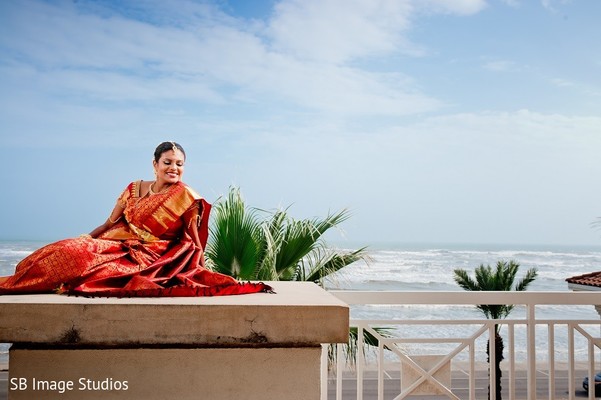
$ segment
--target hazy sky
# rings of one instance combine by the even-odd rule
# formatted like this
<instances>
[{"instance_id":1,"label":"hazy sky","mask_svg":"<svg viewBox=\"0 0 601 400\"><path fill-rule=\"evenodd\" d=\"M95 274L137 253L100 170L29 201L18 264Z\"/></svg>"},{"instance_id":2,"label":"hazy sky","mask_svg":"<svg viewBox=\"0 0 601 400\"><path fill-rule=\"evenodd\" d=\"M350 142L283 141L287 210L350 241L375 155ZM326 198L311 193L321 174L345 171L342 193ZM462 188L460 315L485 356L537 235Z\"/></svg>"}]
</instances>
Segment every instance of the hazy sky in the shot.
<instances>
[{"instance_id":1,"label":"hazy sky","mask_svg":"<svg viewBox=\"0 0 601 400\"><path fill-rule=\"evenodd\" d=\"M188 156L184 180L212 202L227 192L230 185L239 186L249 205L268 210L286 206L296 218L311 218L349 207L353 216L332 239L367 244L381 241L424 242L601 245L601 231L590 226L601 214L601 0L405 0L161 1L13 1L0 1L0 143L4 159L0 213L0 239L57 239L87 232L104 221L122 189L132 180L153 178L151 156L158 142L171 139L183 144Z\"/></svg>"}]
</instances>

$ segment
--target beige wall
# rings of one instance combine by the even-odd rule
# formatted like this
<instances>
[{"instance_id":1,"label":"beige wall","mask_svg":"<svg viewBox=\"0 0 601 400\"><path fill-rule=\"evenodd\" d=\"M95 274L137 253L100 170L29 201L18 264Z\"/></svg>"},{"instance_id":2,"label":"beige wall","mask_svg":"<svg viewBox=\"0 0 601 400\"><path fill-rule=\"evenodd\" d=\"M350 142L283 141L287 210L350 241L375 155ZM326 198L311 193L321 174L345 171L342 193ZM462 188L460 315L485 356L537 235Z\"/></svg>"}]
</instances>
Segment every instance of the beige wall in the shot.
<instances>
[{"instance_id":1,"label":"beige wall","mask_svg":"<svg viewBox=\"0 0 601 400\"><path fill-rule=\"evenodd\" d=\"M173 349L41 350L11 349L9 377L9 400L28 399L169 399L252 400L281 399L318 400L320 396L320 366L321 346L301 348L273 348L259 349L237 348L211 349ZM51 390L33 390L34 378L38 385L47 382ZM27 390L12 389L20 383L27 383ZM72 390L66 390L65 383L73 381ZM93 390L93 385L100 386L100 390ZM87 383L88 379L96 383Z\"/></svg>"}]
</instances>

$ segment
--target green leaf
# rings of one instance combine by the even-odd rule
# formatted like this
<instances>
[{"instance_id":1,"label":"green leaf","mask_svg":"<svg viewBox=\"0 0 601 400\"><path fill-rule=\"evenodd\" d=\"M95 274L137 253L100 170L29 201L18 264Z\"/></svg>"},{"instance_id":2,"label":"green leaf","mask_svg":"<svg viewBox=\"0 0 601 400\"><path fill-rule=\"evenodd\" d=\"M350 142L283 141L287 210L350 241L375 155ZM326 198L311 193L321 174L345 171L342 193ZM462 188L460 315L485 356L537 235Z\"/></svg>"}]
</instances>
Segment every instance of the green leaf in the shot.
<instances>
[{"instance_id":1,"label":"green leaf","mask_svg":"<svg viewBox=\"0 0 601 400\"><path fill-rule=\"evenodd\" d=\"M206 254L214 270L237 278L246 280L255 278L258 262L262 255L262 244L260 232L260 222L255 213L247 209L238 189L231 188L226 201L218 201L214 207L213 222L210 226L210 235L207 247Z\"/></svg>"}]
</instances>

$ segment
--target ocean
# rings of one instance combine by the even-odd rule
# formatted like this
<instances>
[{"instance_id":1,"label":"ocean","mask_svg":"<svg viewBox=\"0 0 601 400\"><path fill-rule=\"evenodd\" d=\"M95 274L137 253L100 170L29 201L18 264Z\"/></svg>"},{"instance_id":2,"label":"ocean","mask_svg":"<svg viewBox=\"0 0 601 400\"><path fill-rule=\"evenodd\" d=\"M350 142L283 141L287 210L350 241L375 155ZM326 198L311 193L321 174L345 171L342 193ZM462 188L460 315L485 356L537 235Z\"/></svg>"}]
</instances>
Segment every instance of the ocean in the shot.
<instances>
[{"instance_id":1,"label":"ocean","mask_svg":"<svg viewBox=\"0 0 601 400\"><path fill-rule=\"evenodd\" d=\"M513 260L521 264L516 280L522 278L528 269L536 268L539 276L528 286L528 291L569 291L566 278L601 270L601 246L573 246L473 245L432 245L385 244L370 247L368 262L360 261L346 267L327 280L326 287L332 289L379 291L463 291L453 280L455 268L465 269L472 276L475 268L482 264L494 267L499 260ZM484 315L473 306L459 305L410 305L404 306L384 305L351 306L351 319L407 319L411 320L462 319L482 319ZM468 337L474 328L458 325L441 326L427 325L413 325L395 329L392 336L402 337ZM599 320L599 315L593 306L538 306L536 312L537 319L572 319ZM557 360L567 360L568 338L567 329L558 328L555 334L555 355ZM546 360L548 351L547 344L547 331L537 326L536 334L537 340L536 349L537 359ZM516 361L526 360L526 338L524 330L517 327L516 332ZM414 346L405 345L404 350L409 353L415 348L421 354L435 354L440 352L440 345L422 343ZM586 358L587 346L583 338L576 336L575 345L576 358ZM516 306L508 318L525 318L525 306ZM598 327L588 328L592 335L599 337ZM481 349L486 347L483 336L478 342ZM481 353L475 358L481 361L486 357ZM506 337L506 325L500 333ZM468 356L464 354L456 359L464 359ZM430 333L423 333L430 328Z\"/></svg>"},{"instance_id":2,"label":"ocean","mask_svg":"<svg viewBox=\"0 0 601 400\"><path fill-rule=\"evenodd\" d=\"M516 260L520 265L519 280L529 268L537 268L539 277L529 286L528 291L569 291L565 278L601 270L601 246L529 246L519 245L379 244L368 247L369 262L360 261L346 267L327 280L326 287L332 289L367 290L432 291L462 291L453 280L453 269L462 268L472 272L479 264L494 265L499 260ZM451 315L459 319L477 319L483 316L472 306L437 306L369 306L351 307L351 318L368 319L443 319ZM31 241L0 241L0 276L11 275L20 260L46 243ZM562 306L549 306L537 310L537 318L580 319L600 319L593 306L570 307L569 312ZM0 361L7 360L8 344L0 344ZM517 307L510 317L520 317L524 315L524 310ZM450 326L446 335L453 335L463 328ZM542 344L537 353L544 355L547 349ZM564 346L558 346L567 349L567 338ZM558 340L563 340L558 333Z\"/></svg>"}]
</instances>

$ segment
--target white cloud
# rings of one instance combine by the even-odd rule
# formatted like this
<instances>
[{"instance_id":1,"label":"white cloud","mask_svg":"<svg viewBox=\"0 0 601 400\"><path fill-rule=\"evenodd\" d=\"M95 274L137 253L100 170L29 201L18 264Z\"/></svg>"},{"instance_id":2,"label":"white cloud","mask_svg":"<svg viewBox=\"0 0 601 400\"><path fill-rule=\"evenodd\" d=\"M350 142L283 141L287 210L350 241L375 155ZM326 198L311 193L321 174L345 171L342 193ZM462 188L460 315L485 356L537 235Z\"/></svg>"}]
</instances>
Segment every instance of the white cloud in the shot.
<instances>
[{"instance_id":1,"label":"white cloud","mask_svg":"<svg viewBox=\"0 0 601 400\"><path fill-rule=\"evenodd\" d=\"M541 0L541 5L546 9L551 12L555 13L559 11L558 10L556 6L558 2L561 5L567 4L573 1L571 0Z\"/></svg>"},{"instance_id":2,"label":"white cloud","mask_svg":"<svg viewBox=\"0 0 601 400\"><path fill-rule=\"evenodd\" d=\"M567 80L559 78L555 78L551 79L551 81L553 84L559 87L573 87L575 86L574 82Z\"/></svg>"},{"instance_id":3,"label":"white cloud","mask_svg":"<svg viewBox=\"0 0 601 400\"><path fill-rule=\"evenodd\" d=\"M67 96L123 102L128 101L190 100L215 104L273 97L278 101L310 110L351 115L404 115L433 110L439 106L438 101L419 92L408 78L400 73L386 75L339 63L356 57L393 52L402 40L402 31L406 29L411 8L408 3L395 1L342 3L333 1L321 2L293 2L280 3L269 31L274 44L285 44L284 48L266 41L264 37L211 8L199 7L186 16L185 23L154 25L112 13L108 15L90 14L76 8L33 2L24 10L13 4L4 32L12 32L0 41L21 64L6 62L5 69L22 68L23 61L34 67L33 80L42 83L40 89ZM312 52L313 62L298 56ZM175 13L172 19L181 22L180 13Z\"/></svg>"},{"instance_id":4,"label":"white cloud","mask_svg":"<svg viewBox=\"0 0 601 400\"><path fill-rule=\"evenodd\" d=\"M573 80L561 78L551 78L549 80L551 84L557 87L565 90L569 90L574 93L581 97L592 97L592 101L596 101L601 95L601 88L596 85L589 82L584 82L577 80Z\"/></svg>"},{"instance_id":5,"label":"white cloud","mask_svg":"<svg viewBox=\"0 0 601 400\"><path fill-rule=\"evenodd\" d=\"M502 72L515 71L519 69L519 66L515 62L507 60L496 60L492 61L488 61L483 65L485 69L492 71L498 72Z\"/></svg>"},{"instance_id":6,"label":"white cloud","mask_svg":"<svg viewBox=\"0 0 601 400\"><path fill-rule=\"evenodd\" d=\"M240 184L254 205L269 207L296 203L301 216L323 214L325 208L354 208L355 238L403 240L545 240L556 215L586 223L598 213L599 190L593 178L601 174L598 151L601 146L601 118L570 115L567 110L582 110L588 100L595 116L599 97L575 96L568 100L560 94L595 89L595 81L564 68L538 76L539 81L560 75L570 77L542 87L544 94L532 89L532 100L519 103L530 110L477 112L486 108L512 109L521 90L529 90L524 72L534 71L515 51L487 59L478 58L491 47L477 38L481 21L464 25L447 38L445 29L457 29L456 17L472 15L486 8L486 1L398 0L350 1L284 0L263 21L246 21L229 16L207 2L146 0L125 2L0 1L0 142L9 149L56 149L79 156L98 177L94 190L102 191L106 176L144 178L150 171L145 149L166 138L179 140L190 152L189 179L202 190L222 194L229 183ZM456 46L454 57L479 61L488 70L518 72L509 77L520 81L490 82L490 75L468 68L437 68L453 61L442 51L426 60L416 38L428 45ZM117 148L131 168L117 167L101 149ZM486 102L500 87L509 100L505 102ZM538 48L537 40L521 36L519 47ZM547 107L560 113L536 112L546 107L545 98L564 99ZM38 166L23 165L33 179L38 179ZM427 87L452 105L444 104L421 88ZM64 176L53 174L47 182L65 183ZM136 170L133 153L145 162ZM564 232L566 225L556 222L555 231ZM465 41L457 41L456 32L465 33ZM439 12L441 19L429 18Z\"/></svg>"},{"instance_id":7,"label":"white cloud","mask_svg":"<svg viewBox=\"0 0 601 400\"><path fill-rule=\"evenodd\" d=\"M550 146L561 149L568 144L591 150L601 145L601 136L597 134L601 127L601 117L586 117L555 114L546 114L528 110L518 110L520 111L508 112L466 113L428 118L417 126L426 131L452 136L456 134L462 136L470 138L469 140L489 140L493 138L507 139L511 143L526 141L535 146Z\"/></svg>"},{"instance_id":8,"label":"white cloud","mask_svg":"<svg viewBox=\"0 0 601 400\"><path fill-rule=\"evenodd\" d=\"M470 15L481 11L487 4L482 0L373 0L369 1L355 0L284 0L277 4L273 18L269 22L267 32L276 49L298 58L312 61L339 64L366 57L382 56L398 52L410 55L422 54L419 47L409 41L406 34L411 27L411 19L419 12Z\"/></svg>"},{"instance_id":9,"label":"white cloud","mask_svg":"<svg viewBox=\"0 0 601 400\"><path fill-rule=\"evenodd\" d=\"M362 57L387 54L399 48L403 32L408 28L412 7L408 1L388 0L361 1L356 0L288 0L277 3L274 16L269 24L269 34L275 48L297 58L330 63L342 63Z\"/></svg>"},{"instance_id":10,"label":"white cloud","mask_svg":"<svg viewBox=\"0 0 601 400\"><path fill-rule=\"evenodd\" d=\"M460 15L471 15L479 12L486 8L487 4L485 0L415 0L414 3L415 7L430 9L431 11L455 14Z\"/></svg>"},{"instance_id":11,"label":"white cloud","mask_svg":"<svg viewBox=\"0 0 601 400\"><path fill-rule=\"evenodd\" d=\"M307 109L350 116L355 115L404 115L425 112L435 109L440 105L438 101L413 90L411 81L400 74L377 74L347 67L309 63L301 63L284 56L272 55L270 68L265 70L256 80L248 85L248 89L259 93L268 92L272 95L302 106Z\"/></svg>"},{"instance_id":12,"label":"white cloud","mask_svg":"<svg viewBox=\"0 0 601 400\"><path fill-rule=\"evenodd\" d=\"M541 5L542 3L543 7L550 11L554 12L556 11L554 7L551 5L552 1L550 0L541 0Z\"/></svg>"},{"instance_id":13,"label":"white cloud","mask_svg":"<svg viewBox=\"0 0 601 400\"><path fill-rule=\"evenodd\" d=\"M318 159L324 160L326 154L330 154L331 161L323 170L336 169L337 163L343 169L349 168L349 181L360 168L366 171L364 175L381 175L388 177L397 174L405 176L416 171L397 169L406 160L413 162L422 158L439 159L428 167L443 172L448 167L465 165L465 170L476 174L494 171L500 172L515 165L520 167L545 160L535 170L543 176L546 168L551 166L576 165L586 162L595 162L595 169L601 171L601 163L596 162L601 142L601 116L574 116L537 112L525 109L508 112L470 112L424 117L413 123L397 124L375 124L365 127L350 125L332 118L306 121L300 124L288 124L284 120L278 125L257 127L263 134L256 145L268 149L272 154L292 153L294 159L310 152ZM486 160L487 170L479 171L473 169L474 162ZM364 185L370 185L370 181L364 181ZM234 130L240 127L232 126Z\"/></svg>"},{"instance_id":14,"label":"white cloud","mask_svg":"<svg viewBox=\"0 0 601 400\"><path fill-rule=\"evenodd\" d=\"M601 173L597 150L601 147L601 117L581 117L519 110L510 112L461 113L422 118L417 122L398 125L375 125L363 128L330 120L305 121L302 125L283 124L272 127L243 147L251 152L264 148L269 157L255 157L251 169L232 173L245 192L259 199L260 206L273 207L278 201L285 205L295 203L295 209L306 215L323 212L323 203L334 209L348 207L354 210L353 222L360 228L349 235L354 238L365 236L373 240L428 240L463 237L461 240L479 240L489 236L501 241L546 242L556 240L557 215L568 212L571 220L560 224L564 229L576 231L583 237L589 233L587 225L598 213L598 191L593 178ZM263 194L261 181L265 176L274 181L294 181L289 190Z\"/></svg>"}]
</instances>

